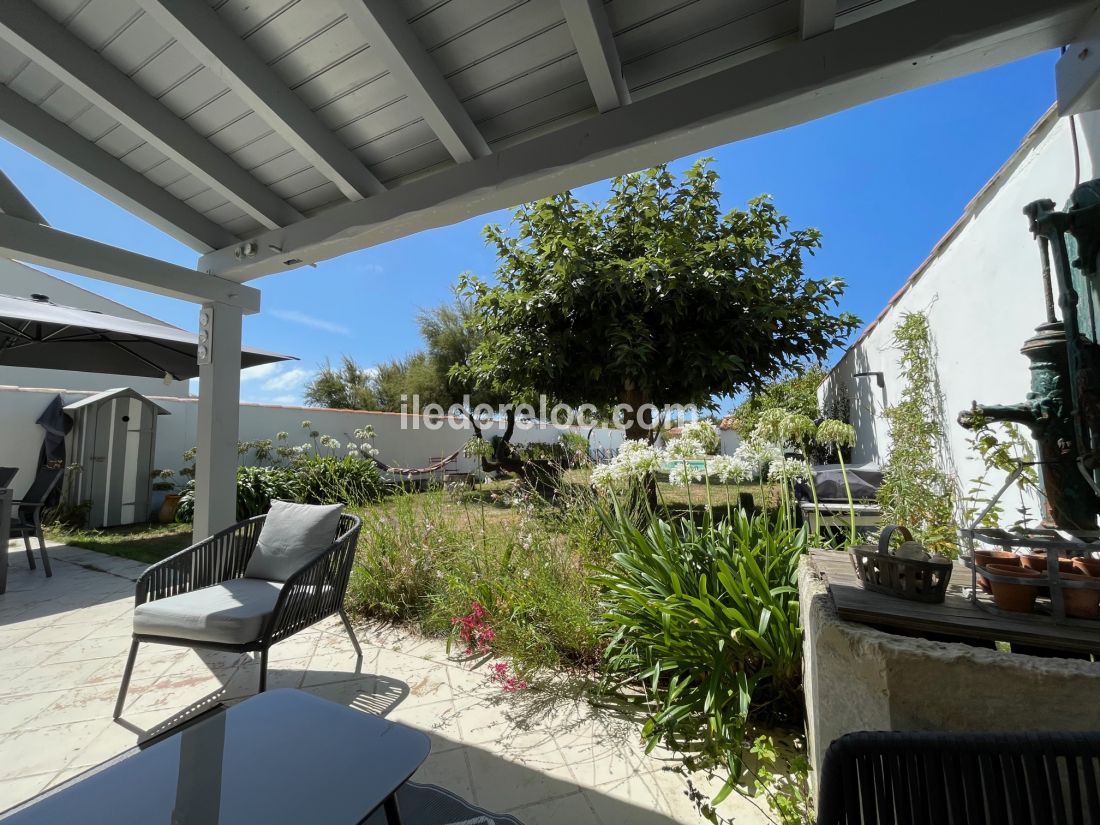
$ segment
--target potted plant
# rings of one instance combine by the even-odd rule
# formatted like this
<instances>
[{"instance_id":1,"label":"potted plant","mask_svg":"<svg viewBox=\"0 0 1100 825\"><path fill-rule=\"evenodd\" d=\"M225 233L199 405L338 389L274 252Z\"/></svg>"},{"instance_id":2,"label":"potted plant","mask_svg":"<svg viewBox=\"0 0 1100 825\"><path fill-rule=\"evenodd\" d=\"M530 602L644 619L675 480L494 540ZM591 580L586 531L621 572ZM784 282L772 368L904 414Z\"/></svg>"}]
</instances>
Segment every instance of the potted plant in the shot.
<instances>
[{"instance_id":1,"label":"potted plant","mask_svg":"<svg viewBox=\"0 0 1100 825\"><path fill-rule=\"evenodd\" d=\"M174 481L176 473L169 469L153 470L153 478L157 479L152 486L153 491L166 493L157 512L157 520L162 524L174 523L176 511L179 504L180 496L177 483Z\"/></svg>"}]
</instances>

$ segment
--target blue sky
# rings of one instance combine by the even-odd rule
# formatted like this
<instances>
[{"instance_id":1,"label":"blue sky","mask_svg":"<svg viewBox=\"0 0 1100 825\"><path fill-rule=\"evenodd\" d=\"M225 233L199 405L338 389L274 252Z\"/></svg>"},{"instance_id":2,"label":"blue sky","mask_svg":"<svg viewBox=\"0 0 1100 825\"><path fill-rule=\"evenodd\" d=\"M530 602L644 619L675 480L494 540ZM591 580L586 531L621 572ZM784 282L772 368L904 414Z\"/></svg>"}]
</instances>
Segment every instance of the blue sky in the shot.
<instances>
[{"instance_id":1,"label":"blue sky","mask_svg":"<svg viewBox=\"0 0 1100 825\"><path fill-rule=\"evenodd\" d=\"M1007 158L1054 99L1054 53L1046 53L1004 67L896 96L784 131L720 147L704 154L714 156L726 207L733 207L762 192L770 193L796 226L816 226L823 231L824 247L806 268L813 277L841 276L850 284L843 307L869 322L958 217L968 201ZM495 261L482 242L481 230L486 222L507 220L507 213L495 213L298 270L254 281L263 290L263 313L245 319L245 343L300 357L300 362L243 373L242 399L298 404L303 383L320 362L346 353L365 365L401 356L420 347L415 321L417 310L445 301L457 276L464 270L491 276ZM188 266L194 266L194 252L21 150L0 141L0 167L24 190L54 227ZM69 280L179 326L194 330L198 310L192 304L65 274ZM578 190L582 198L597 199L608 191L601 182ZM694 155L673 164L680 170L696 159ZM1019 226L1005 227L1006 231L1027 231L1022 218Z\"/></svg>"}]
</instances>

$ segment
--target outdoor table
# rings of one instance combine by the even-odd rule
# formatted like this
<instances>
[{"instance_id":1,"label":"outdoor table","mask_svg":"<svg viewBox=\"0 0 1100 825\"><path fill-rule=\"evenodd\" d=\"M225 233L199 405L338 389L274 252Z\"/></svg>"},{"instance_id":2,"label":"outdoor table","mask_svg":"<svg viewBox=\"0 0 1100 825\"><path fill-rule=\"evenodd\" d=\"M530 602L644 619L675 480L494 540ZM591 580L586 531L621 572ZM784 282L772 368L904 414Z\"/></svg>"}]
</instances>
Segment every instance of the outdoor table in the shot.
<instances>
[{"instance_id":1,"label":"outdoor table","mask_svg":"<svg viewBox=\"0 0 1100 825\"><path fill-rule=\"evenodd\" d=\"M136 753L126 754L0 816L4 825L78 823L86 825L298 825L305 823L358 825L381 806L390 825L400 822L395 793L418 768L430 752L430 740L424 733L296 690L282 689L264 693L196 722Z\"/></svg>"},{"instance_id":2,"label":"outdoor table","mask_svg":"<svg viewBox=\"0 0 1100 825\"><path fill-rule=\"evenodd\" d=\"M11 511L13 499L13 490L9 488L0 488L0 539L4 544L3 553L0 553L0 594L4 594L6 590L8 567L8 555L11 527Z\"/></svg>"}]
</instances>

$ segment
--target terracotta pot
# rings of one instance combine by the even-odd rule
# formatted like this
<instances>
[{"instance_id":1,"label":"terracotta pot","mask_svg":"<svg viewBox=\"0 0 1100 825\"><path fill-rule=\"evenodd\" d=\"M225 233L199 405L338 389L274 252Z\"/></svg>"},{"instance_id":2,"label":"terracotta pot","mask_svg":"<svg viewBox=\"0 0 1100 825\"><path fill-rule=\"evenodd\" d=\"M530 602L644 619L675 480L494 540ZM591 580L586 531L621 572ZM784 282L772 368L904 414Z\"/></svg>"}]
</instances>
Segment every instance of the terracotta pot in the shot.
<instances>
[{"instance_id":1,"label":"terracotta pot","mask_svg":"<svg viewBox=\"0 0 1100 825\"><path fill-rule=\"evenodd\" d=\"M991 564L1002 564L1020 567L1020 556L1012 552L995 550L975 550L973 554L974 560L979 567L985 567ZM977 578L982 590L987 593L991 592L989 579L979 574Z\"/></svg>"},{"instance_id":2,"label":"terracotta pot","mask_svg":"<svg viewBox=\"0 0 1100 825\"><path fill-rule=\"evenodd\" d=\"M158 512L158 521L163 524L174 523L175 517L181 495L177 494L170 494L165 496L164 500Z\"/></svg>"},{"instance_id":3,"label":"terracotta pot","mask_svg":"<svg viewBox=\"0 0 1100 825\"><path fill-rule=\"evenodd\" d=\"M1074 572L1084 575L1095 577L1100 577L1100 560L1081 558L1075 558L1073 561Z\"/></svg>"},{"instance_id":4,"label":"terracotta pot","mask_svg":"<svg viewBox=\"0 0 1100 825\"><path fill-rule=\"evenodd\" d=\"M1100 618L1100 589L1084 588L1062 588L1063 602L1066 616L1075 618L1092 619ZM1062 579L1073 581L1094 581L1092 576L1075 573L1062 573Z\"/></svg>"},{"instance_id":5,"label":"terracotta pot","mask_svg":"<svg viewBox=\"0 0 1100 825\"><path fill-rule=\"evenodd\" d=\"M998 575L1010 576L1037 580L1035 584L990 581L994 603L998 608L1009 611L1028 613L1032 611L1039 589L1038 581L1043 575L1032 569L1001 564L991 564L987 566L988 572Z\"/></svg>"},{"instance_id":6,"label":"terracotta pot","mask_svg":"<svg viewBox=\"0 0 1100 825\"><path fill-rule=\"evenodd\" d=\"M1045 553L1034 553L1036 554L1018 556L1020 563L1023 567L1043 573L1047 572L1047 558ZM1059 569L1060 573L1074 573L1073 559L1059 558Z\"/></svg>"}]
</instances>

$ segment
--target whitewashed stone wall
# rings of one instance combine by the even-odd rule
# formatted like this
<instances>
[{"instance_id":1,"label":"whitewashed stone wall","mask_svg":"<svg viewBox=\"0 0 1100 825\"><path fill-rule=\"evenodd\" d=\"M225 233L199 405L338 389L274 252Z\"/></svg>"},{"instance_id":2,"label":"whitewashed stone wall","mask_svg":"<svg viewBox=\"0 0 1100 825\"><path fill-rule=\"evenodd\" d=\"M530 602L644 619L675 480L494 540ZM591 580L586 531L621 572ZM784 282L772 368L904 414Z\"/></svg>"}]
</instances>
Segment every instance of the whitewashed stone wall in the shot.
<instances>
[{"instance_id":1,"label":"whitewashed stone wall","mask_svg":"<svg viewBox=\"0 0 1100 825\"><path fill-rule=\"evenodd\" d=\"M928 317L936 351L936 365L944 400L944 418L948 441L945 462L957 476L964 492L984 471L983 463L967 449L967 434L954 419L975 400L985 403L1014 403L1023 401L1029 389L1028 361L1018 351L1045 317L1039 253L1021 209L1028 203L1044 197L1063 205L1074 187L1074 154L1068 120L1049 114L1039 122L1018 150L969 205L963 215L879 316L834 367L820 390L823 401L847 390L857 437L853 462L885 462L890 446L890 432L882 410L898 401L904 384L899 367L899 352L892 346L893 333L905 313L924 312ZM1095 112L1077 118L1082 182L1100 175L1096 160L1100 147L1100 120ZM1006 520L1021 503L1018 492L1006 494ZM860 372L883 372L885 387L879 388L874 377L853 377ZM1004 477L993 472L987 478L998 486Z\"/></svg>"}]
</instances>

